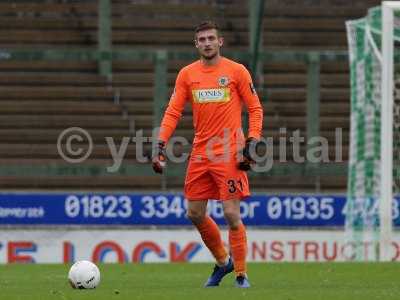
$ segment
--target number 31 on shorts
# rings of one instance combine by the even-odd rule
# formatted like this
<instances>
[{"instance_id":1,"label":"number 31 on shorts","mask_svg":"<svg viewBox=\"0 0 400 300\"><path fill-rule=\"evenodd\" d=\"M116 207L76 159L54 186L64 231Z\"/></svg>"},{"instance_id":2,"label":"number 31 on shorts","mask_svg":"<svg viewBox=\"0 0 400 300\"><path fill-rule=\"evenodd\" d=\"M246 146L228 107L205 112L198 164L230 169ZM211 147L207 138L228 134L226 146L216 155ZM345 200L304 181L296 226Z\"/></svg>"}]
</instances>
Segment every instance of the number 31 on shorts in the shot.
<instances>
[{"instance_id":1,"label":"number 31 on shorts","mask_svg":"<svg viewBox=\"0 0 400 300\"><path fill-rule=\"evenodd\" d=\"M228 189L229 193L235 193L237 190L238 189L243 192L243 184L241 180L241 179L236 180L232 179L230 179L227 181Z\"/></svg>"}]
</instances>

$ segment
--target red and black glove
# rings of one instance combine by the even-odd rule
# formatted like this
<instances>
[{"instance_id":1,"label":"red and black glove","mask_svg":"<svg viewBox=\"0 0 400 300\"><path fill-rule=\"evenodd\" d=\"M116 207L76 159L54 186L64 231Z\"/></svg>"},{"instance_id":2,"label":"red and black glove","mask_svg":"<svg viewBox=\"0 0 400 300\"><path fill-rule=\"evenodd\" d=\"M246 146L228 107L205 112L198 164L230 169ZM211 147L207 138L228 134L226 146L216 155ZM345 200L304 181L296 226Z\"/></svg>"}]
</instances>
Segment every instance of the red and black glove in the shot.
<instances>
[{"instance_id":1,"label":"red and black glove","mask_svg":"<svg viewBox=\"0 0 400 300\"><path fill-rule=\"evenodd\" d=\"M251 165L255 163L256 162L252 155L256 154L258 141L258 140L254 138L247 138L245 144L244 148L241 151L241 160L238 165L239 170L248 171L251 169Z\"/></svg>"},{"instance_id":2,"label":"red and black glove","mask_svg":"<svg viewBox=\"0 0 400 300\"><path fill-rule=\"evenodd\" d=\"M166 158L165 142L161 141L158 141L155 149L154 150L152 158L152 166L153 170L157 173L162 174L164 169L166 166Z\"/></svg>"}]
</instances>

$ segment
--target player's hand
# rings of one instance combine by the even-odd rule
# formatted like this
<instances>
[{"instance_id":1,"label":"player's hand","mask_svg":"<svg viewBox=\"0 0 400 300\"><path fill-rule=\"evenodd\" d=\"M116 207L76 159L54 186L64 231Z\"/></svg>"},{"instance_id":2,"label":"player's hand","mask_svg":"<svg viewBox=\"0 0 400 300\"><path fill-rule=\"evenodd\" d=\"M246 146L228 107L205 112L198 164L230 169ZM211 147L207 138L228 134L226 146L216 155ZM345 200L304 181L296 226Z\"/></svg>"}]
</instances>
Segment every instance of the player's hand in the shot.
<instances>
[{"instance_id":1,"label":"player's hand","mask_svg":"<svg viewBox=\"0 0 400 300\"><path fill-rule=\"evenodd\" d=\"M166 157L165 146L165 142L161 141L158 141L157 144L156 148L154 150L152 160L152 166L153 170L157 173L162 174L166 166Z\"/></svg>"},{"instance_id":2,"label":"player's hand","mask_svg":"<svg viewBox=\"0 0 400 300\"><path fill-rule=\"evenodd\" d=\"M252 165L255 163L255 159L251 156L256 153L257 142L258 143L257 139L253 138L248 138L245 143L245 147L242 149L241 154L241 160L238 165L239 170L248 171L250 170Z\"/></svg>"}]
</instances>

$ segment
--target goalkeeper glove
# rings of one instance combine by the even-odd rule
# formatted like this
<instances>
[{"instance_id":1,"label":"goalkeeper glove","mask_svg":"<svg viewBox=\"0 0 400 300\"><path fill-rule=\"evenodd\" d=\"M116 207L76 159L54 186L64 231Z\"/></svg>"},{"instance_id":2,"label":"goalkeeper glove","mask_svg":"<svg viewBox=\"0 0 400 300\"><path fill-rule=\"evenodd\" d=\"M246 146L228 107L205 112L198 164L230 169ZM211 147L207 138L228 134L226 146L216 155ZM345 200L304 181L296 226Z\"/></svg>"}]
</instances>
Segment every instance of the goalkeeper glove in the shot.
<instances>
[{"instance_id":1,"label":"goalkeeper glove","mask_svg":"<svg viewBox=\"0 0 400 300\"><path fill-rule=\"evenodd\" d=\"M163 173L163 170L166 166L166 157L165 146L165 142L161 141L158 141L157 144L156 148L154 150L152 160L152 167L155 172L161 174Z\"/></svg>"},{"instance_id":2,"label":"goalkeeper glove","mask_svg":"<svg viewBox=\"0 0 400 300\"><path fill-rule=\"evenodd\" d=\"M251 169L251 165L255 163L255 159L252 157L256 152L257 145L258 143L257 139L253 138L247 138L245 143L245 147L241 150L241 160L238 165L239 170L248 171Z\"/></svg>"}]
</instances>

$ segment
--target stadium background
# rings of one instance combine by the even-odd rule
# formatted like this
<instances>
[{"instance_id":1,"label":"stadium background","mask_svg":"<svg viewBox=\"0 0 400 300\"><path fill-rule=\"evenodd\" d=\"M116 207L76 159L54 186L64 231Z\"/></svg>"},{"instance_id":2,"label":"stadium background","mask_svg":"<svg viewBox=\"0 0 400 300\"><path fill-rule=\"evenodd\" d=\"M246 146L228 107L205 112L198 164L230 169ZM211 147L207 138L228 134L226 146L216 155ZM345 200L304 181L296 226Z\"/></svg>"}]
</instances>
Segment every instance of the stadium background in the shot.
<instances>
[{"instance_id":1,"label":"stadium background","mask_svg":"<svg viewBox=\"0 0 400 300\"><path fill-rule=\"evenodd\" d=\"M205 19L214 19L220 26L225 38L224 55L242 61L251 70L264 108L264 137L274 137L274 165L269 172L249 174L255 196L243 205L242 211L249 228L249 261L337 261L354 259L352 245L343 243L344 205L346 196L350 92L345 21L366 16L367 8L378 5L381 1L308 0L228 1L133 1L124 0L108 1L7 1L0 2L0 91L0 155L1 159L0 178L2 192L0 196L0 262L70 262L82 258L105 262L147 262L212 261L184 216L184 200L181 194L185 164L170 165L165 176L154 175L149 164L137 161L136 144L130 140L120 168L112 169L114 163L106 137L112 138L118 150L125 137L134 137L141 129L145 137L151 136L153 128L157 126L170 94L178 70L197 57L192 44L194 25ZM82 162L70 163L61 157L57 142L62 132L70 127L79 127L88 132L93 140L93 148L90 156ZM297 129L306 140L319 135L329 141L329 161L296 163L290 138ZM190 110L186 110L175 134L192 140ZM210 213L223 225L220 207L214 203ZM286 162L280 159L278 150L285 143L287 150ZM315 145L302 142L300 152L303 156ZM173 148L177 154L190 150L188 146ZM393 259L399 260L399 247L395 243ZM151 152L151 143L145 143L145 154ZM77 144L88 150L88 142L84 140ZM366 252L374 250L365 245ZM338 141L338 127L342 135Z\"/></svg>"}]
</instances>

